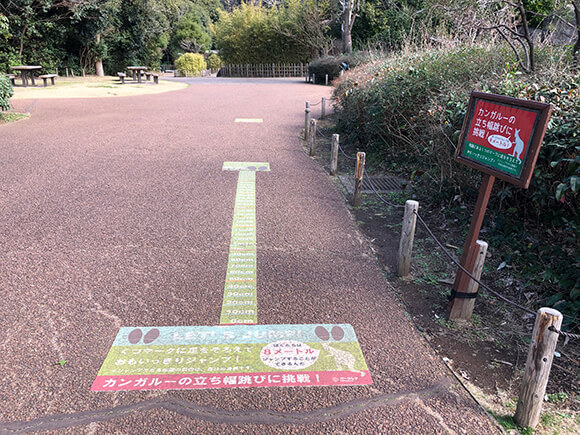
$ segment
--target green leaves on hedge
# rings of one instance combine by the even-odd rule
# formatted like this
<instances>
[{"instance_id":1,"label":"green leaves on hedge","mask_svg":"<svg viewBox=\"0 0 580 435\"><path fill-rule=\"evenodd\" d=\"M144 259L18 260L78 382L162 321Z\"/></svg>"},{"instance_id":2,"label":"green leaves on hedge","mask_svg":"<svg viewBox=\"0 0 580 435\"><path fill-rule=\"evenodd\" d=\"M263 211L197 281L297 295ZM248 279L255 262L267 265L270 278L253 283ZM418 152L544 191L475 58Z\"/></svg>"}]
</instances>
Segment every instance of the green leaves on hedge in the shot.
<instances>
[{"instance_id":1,"label":"green leaves on hedge","mask_svg":"<svg viewBox=\"0 0 580 435\"><path fill-rule=\"evenodd\" d=\"M10 105L10 99L13 95L13 90L12 85L8 76L8 75L0 73L0 110L5 111L10 110L11 106Z\"/></svg>"}]
</instances>

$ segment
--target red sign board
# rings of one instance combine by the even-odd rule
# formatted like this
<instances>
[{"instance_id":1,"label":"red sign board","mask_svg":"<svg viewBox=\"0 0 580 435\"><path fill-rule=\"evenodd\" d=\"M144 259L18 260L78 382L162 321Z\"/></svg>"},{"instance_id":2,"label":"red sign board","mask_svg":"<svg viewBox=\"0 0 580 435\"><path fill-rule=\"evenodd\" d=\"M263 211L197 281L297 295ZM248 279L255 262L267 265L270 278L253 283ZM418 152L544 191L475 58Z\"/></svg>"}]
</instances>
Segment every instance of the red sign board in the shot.
<instances>
[{"instance_id":1,"label":"red sign board","mask_svg":"<svg viewBox=\"0 0 580 435\"><path fill-rule=\"evenodd\" d=\"M456 155L457 160L469 166L524 188L528 186L552 107L548 104L496 95L477 92L472 92L469 106Z\"/></svg>"}]
</instances>

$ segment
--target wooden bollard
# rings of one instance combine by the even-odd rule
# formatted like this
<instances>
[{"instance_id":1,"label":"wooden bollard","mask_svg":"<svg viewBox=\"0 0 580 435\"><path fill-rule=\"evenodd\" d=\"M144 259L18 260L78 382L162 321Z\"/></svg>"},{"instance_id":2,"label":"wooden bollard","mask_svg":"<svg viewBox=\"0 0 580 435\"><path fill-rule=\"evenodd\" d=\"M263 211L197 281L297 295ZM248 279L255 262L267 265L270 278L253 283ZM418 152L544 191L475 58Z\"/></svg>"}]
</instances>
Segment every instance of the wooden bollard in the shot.
<instances>
[{"instance_id":1,"label":"wooden bollard","mask_svg":"<svg viewBox=\"0 0 580 435\"><path fill-rule=\"evenodd\" d=\"M398 261L398 277L405 277L409 275L416 224L417 214L416 214L419 206L419 202L412 200L407 200L405 204L405 208L403 220L403 224L399 246Z\"/></svg>"},{"instance_id":2,"label":"wooden bollard","mask_svg":"<svg viewBox=\"0 0 580 435\"><path fill-rule=\"evenodd\" d=\"M326 99L327 98L323 97L321 99L321 119L323 119L325 118L326 106Z\"/></svg>"},{"instance_id":3,"label":"wooden bollard","mask_svg":"<svg viewBox=\"0 0 580 435\"><path fill-rule=\"evenodd\" d=\"M456 297L450 300L448 319L470 320L472 316L475 300L475 298L463 297ZM487 252L488 244L478 239L471 249L470 256L471 260L468 262L473 264L473 268L470 272L476 279L480 280ZM476 281L470 279L464 291L467 294L473 294L477 293L479 285Z\"/></svg>"},{"instance_id":4,"label":"wooden bollard","mask_svg":"<svg viewBox=\"0 0 580 435\"><path fill-rule=\"evenodd\" d=\"M309 155L313 157L316 155L316 134L317 126L316 128L317 123L316 119L312 119L310 122L310 130L309 134L310 140L310 150Z\"/></svg>"},{"instance_id":5,"label":"wooden bollard","mask_svg":"<svg viewBox=\"0 0 580 435\"><path fill-rule=\"evenodd\" d=\"M552 326L559 331L563 318L562 314L556 310L549 308L540 308L537 313L533 330L518 402L514 418L517 424L523 427L534 428L539 421L544 397L558 337L558 333L549 329Z\"/></svg>"},{"instance_id":6,"label":"wooden bollard","mask_svg":"<svg viewBox=\"0 0 580 435\"><path fill-rule=\"evenodd\" d=\"M475 298L457 298L451 305L449 316L449 319L459 319L470 320L473 313ZM471 274L478 280L480 281L488 248L488 244L478 239L474 248L475 261ZM477 293L479 284L471 278L465 290L465 293L472 294Z\"/></svg>"},{"instance_id":7,"label":"wooden bollard","mask_svg":"<svg viewBox=\"0 0 580 435\"><path fill-rule=\"evenodd\" d=\"M307 140L309 136L310 126L310 103L308 102L306 102L305 115L305 133L304 140Z\"/></svg>"},{"instance_id":8,"label":"wooden bollard","mask_svg":"<svg viewBox=\"0 0 580 435\"><path fill-rule=\"evenodd\" d=\"M366 154L363 152L357 152L357 157L355 177L355 181L353 197L352 204L354 207L358 207L361 205L362 195L362 190L364 171Z\"/></svg>"},{"instance_id":9,"label":"wooden bollard","mask_svg":"<svg viewBox=\"0 0 580 435\"><path fill-rule=\"evenodd\" d=\"M339 134L333 134L332 139L331 153L330 168L330 175L335 176L336 176L337 172L338 155L339 139Z\"/></svg>"}]
</instances>

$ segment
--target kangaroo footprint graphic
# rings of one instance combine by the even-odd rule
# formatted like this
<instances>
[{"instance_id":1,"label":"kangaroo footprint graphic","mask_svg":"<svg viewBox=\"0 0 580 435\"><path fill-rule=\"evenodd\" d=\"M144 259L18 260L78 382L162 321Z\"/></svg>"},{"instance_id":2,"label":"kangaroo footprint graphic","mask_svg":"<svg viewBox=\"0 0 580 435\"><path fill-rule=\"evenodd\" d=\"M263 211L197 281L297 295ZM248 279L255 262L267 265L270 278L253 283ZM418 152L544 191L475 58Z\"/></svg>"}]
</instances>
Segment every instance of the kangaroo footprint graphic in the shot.
<instances>
[{"instance_id":1,"label":"kangaroo footprint graphic","mask_svg":"<svg viewBox=\"0 0 580 435\"><path fill-rule=\"evenodd\" d=\"M134 344L138 344L143 337L143 342L145 344L149 344L156 340L159 337L160 333L159 329L155 328L150 329L147 333L143 336L143 331L139 328L132 330L128 335L128 339L129 343Z\"/></svg>"}]
</instances>

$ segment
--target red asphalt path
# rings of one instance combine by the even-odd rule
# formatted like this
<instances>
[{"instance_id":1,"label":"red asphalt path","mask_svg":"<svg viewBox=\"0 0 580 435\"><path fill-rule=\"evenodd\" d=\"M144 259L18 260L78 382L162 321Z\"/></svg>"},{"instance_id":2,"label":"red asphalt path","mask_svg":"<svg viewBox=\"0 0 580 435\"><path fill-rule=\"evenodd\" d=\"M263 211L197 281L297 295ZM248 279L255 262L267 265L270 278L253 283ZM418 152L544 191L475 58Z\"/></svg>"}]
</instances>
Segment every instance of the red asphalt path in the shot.
<instances>
[{"instance_id":1,"label":"red asphalt path","mask_svg":"<svg viewBox=\"0 0 580 435\"><path fill-rule=\"evenodd\" d=\"M486 434L498 432L495 425L458 384L416 331L391 293L367 242L362 238L333 180L303 152L299 135L304 123L304 101L316 102L329 94L329 88L305 84L302 80L192 79L188 89L149 96L90 99L16 100L16 111L30 110L32 118L0 127L0 433L52 430L59 433L453 433ZM372 386L158 391L93 392L89 390L120 326L219 325L238 172L221 172L223 161L269 161L272 172L256 174L258 272L258 320L260 324L352 323L374 382ZM234 124L235 118L263 118L262 124Z\"/></svg>"}]
</instances>

